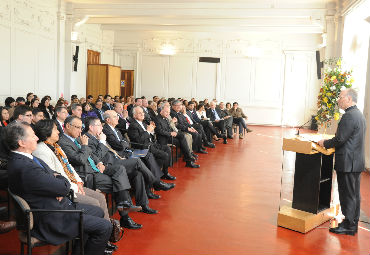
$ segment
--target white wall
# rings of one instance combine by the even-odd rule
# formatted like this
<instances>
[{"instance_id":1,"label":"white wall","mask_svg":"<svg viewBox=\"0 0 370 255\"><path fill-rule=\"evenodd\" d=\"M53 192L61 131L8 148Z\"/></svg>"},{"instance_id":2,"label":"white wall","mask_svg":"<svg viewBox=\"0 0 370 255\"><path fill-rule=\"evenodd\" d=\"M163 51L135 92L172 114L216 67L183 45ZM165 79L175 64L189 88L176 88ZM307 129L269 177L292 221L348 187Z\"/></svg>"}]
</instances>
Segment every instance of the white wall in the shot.
<instances>
[{"instance_id":1,"label":"white wall","mask_svg":"<svg viewBox=\"0 0 370 255\"><path fill-rule=\"evenodd\" d=\"M57 17L56 15L58 8L56 0L45 1L39 0L20 1L4 0L0 0L0 32L1 36L0 45L0 75L1 79L0 94L0 102L3 103L5 98L9 96L17 97L21 96L25 97L28 92L33 92L41 96L48 94L54 99L57 94L57 60L58 56L57 47Z\"/></svg>"},{"instance_id":2,"label":"white wall","mask_svg":"<svg viewBox=\"0 0 370 255\"><path fill-rule=\"evenodd\" d=\"M300 125L307 121L316 111L316 100L320 82L316 77L315 51L321 42L321 36L317 34L269 34L265 33L243 34L226 34L171 32L116 32L115 47L119 56L119 62L123 69L135 69L135 96L143 96L150 97L154 96L194 98L198 100L215 98L219 101L230 102L238 101L249 117L248 122L252 123L274 125ZM163 43L169 43L175 46L177 54L170 56L163 56L158 53L160 48ZM250 46L258 47L264 53L257 57L246 57L243 53ZM220 57L220 63L199 63L199 57Z\"/></svg>"}]
</instances>

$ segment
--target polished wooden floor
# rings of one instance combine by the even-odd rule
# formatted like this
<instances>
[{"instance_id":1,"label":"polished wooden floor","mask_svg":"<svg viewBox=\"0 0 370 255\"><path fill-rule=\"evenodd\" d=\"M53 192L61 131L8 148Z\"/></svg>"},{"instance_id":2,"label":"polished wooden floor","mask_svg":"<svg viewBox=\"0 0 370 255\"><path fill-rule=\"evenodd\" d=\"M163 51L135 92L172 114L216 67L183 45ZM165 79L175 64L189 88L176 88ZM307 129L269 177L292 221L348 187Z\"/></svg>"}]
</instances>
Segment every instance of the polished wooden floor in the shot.
<instances>
[{"instance_id":1,"label":"polished wooden floor","mask_svg":"<svg viewBox=\"0 0 370 255\"><path fill-rule=\"evenodd\" d=\"M330 222L326 223L306 234L302 234L286 229L277 227L276 223L279 207L282 170L282 137L292 134L295 130L276 127L265 127L253 126L254 132L248 134L245 139L240 140L236 137L226 145L216 141L216 149L208 149L209 155L199 155L200 169L193 169L185 168L183 162L176 163L169 171L177 177L175 189L165 192L157 192L163 197L158 200L150 200L150 206L160 211L158 215L148 215L140 213L132 213L131 218L145 226L140 230L125 230L125 237L118 243L119 249L115 254L156 254L167 255L182 254L186 255L221 254L289 254L293 255L324 254L332 255L339 254L355 255L360 254L370 254L370 238L369 225L361 222L358 234L354 237L331 234L328 230ZM16 237L16 230L4 235L0 235L0 254L17 254L19 247ZM370 178L369 174L363 174L361 186L362 200L362 215L370 216ZM45 254L46 250L34 249L40 254Z\"/></svg>"}]
</instances>

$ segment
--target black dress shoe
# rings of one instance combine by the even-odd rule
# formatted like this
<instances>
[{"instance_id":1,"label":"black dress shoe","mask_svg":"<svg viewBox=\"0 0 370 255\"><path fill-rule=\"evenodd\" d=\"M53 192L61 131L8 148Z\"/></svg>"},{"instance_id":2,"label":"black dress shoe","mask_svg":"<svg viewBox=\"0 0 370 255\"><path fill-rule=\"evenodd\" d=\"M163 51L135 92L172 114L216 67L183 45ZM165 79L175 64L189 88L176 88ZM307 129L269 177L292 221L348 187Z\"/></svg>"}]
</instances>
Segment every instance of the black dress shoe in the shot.
<instances>
[{"instance_id":1,"label":"black dress shoe","mask_svg":"<svg viewBox=\"0 0 370 255\"><path fill-rule=\"evenodd\" d=\"M117 205L117 210L119 211L136 212L140 211L142 209L141 206L136 206L131 203L131 202L126 200L126 201L119 202Z\"/></svg>"},{"instance_id":2,"label":"black dress shoe","mask_svg":"<svg viewBox=\"0 0 370 255\"><path fill-rule=\"evenodd\" d=\"M215 144L208 142L204 144L206 145L204 146L211 148L215 148Z\"/></svg>"},{"instance_id":3,"label":"black dress shoe","mask_svg":"<svg viewBox=\"0 0 370 255\"><path fill-rule=\"evenodd\" d=\"M197 150L197 153L206 154L208 154L208 152L202 149L201 148L198 152Z\"/></svg>"},{"instance_id":4,"label":"black dress shoe","mask_svg":"<svg viewBox=\"0 0 370 255\"><path fill-rule=\"evenodd\" d=\"M206 150L206 149L202 144L201 149L202 150Z\"/></svg>"},{"instance_id":5,"label":"black dress shoe","mask_svg":"<svg viewBox=\"0 0 370 255\"><path fill-rule=\"evenodd\" d=\"M125 218L127 219L121 218L120 223L121 227L122 227L130 229L138 229L142 228L142 225L135 222L129 217Z\"/></svg>"},{"instance_id":6,"label":"black dress shoe","mask_svg":"<svg viewBox=\"0 0 370 255\"><path fill-rule=\"evenodd\" d=\"M104 255L109 255L113 254L113 251L115 251L108 248L107 247L104 251Z\"/></svg>"},{"instance_id":7,"label":"black dress shoe","mask_svg":"<svg viewBox=\"0 0 370 255\"><path fill-rule=\"evenodd\" d=\"M171 183L167 183L160 181L157 183L153 184L153 188L157 191L161 190L166 191L171 189L175 187L175 184Z\"/></svg>"},{"instance_id":8,"label":"black dress shoe","mask_svg":"<svg viewBox=\"0 0 370 255\"><path fill-rule=\"evenodd\" d=\"M10 231L16 228L16 222L14 221L0 221L0 233L5 233Z\"/></svg>"},{"instance_id":9,"label":"black dress shoe","mask_svg":"<svg viewBox=\"0 0 370 255\"><path fill-rule=\"evenodd\" d=\"M106 248L114 251L118 249L118 246L108 241Z\"/></svg>"},{"instance_id":10,"label":"black dress shoe","mask_svg":"<svg viewBox=\"0 0 370 255\"><path fill-rule=\"evenodd\" d=\"M339 226L335 228L331 228L328 230L332 233L339 234L351 235L354 236L356 234L356 230L355 226L347 228L342 225L342 226L339 225Z\"/></svg>"},{"instance_id":11,"label":"black dress shoe","mask_svg":"<svg viewBox=\"0 0 370 255\"><path fill-rule=\"evenodd\" d=\"M147 205L142 206L143 209L139 212L142 212L148 214L157 214L158 212L158 211L151 208Z\"/></svg>"},{"instance_id":12,"label":"black dress shoe","mask_svg":"<svg viewBox=\"0 0 370 255\"><path fill-rule=\"evenodd\" d=\"M193 152L191 152L191 156L195 158L196 159L198 159L199 156Z\"/></svg>"},{"instance_id":13,"label":"black dress shoe","mask_svg":"<svg viewBox=\"0 0 370 255\"><path fill-rule=\"evenodd\" d=\"M168 173L164 174L161 178L167 180L176 180L176 177L175 177Z\"/></svg>"},{"instance_id":14,"label":"black dress shoe","mask_svg":"<svg viewBox=\"0 0 370 255\"><path fill-rule=\"evenodd\" d=\"M222 138L224 139L223 144L227 144L228 143L226 137Z\"/></svg>"},{"instance_id":15,"label":"black dress shoe","mask_svg":"<svg viewBox=\"0 0 370 255\"><path fill-rule=\"evenodd\" d=\"M198 165L191 161L187 161L185 167L194 168L200 168L200 165Z\"/></svg>"},{"instance_id":16,"label":"black dress shoe","mask_svg":"<svg viewBox=\"0 0 370 255\"><path fill-rule=\"evenodd\" d=\"M157 194L155 194L151 191L148 191L147 193L147 197L150 199L157 199L161 198L161 196Z\"/></svg>"}]
</instances>

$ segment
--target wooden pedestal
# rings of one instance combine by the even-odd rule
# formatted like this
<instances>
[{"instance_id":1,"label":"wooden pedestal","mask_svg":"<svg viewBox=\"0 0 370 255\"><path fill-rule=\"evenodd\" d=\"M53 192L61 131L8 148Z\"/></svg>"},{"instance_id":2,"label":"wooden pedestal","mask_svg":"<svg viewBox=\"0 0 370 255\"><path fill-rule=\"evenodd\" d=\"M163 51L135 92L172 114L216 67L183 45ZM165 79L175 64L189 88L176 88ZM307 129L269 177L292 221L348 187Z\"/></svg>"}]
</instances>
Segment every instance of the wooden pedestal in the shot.
<instances>
[{"instance_id":1,"label":"wooden pedestal","mask_svg":"<svg viewBox=\"0 0 370 255\"><path fill-rule=\"evenodd\" d=\"M338 212L337 208L333 207L327 209L315 214L299 210L293 208L288 206L282 206L278 214L277 225L286 228L302 233L306 233L311 230L331 219L335 216Z\"/></svg>"}]
</instances>

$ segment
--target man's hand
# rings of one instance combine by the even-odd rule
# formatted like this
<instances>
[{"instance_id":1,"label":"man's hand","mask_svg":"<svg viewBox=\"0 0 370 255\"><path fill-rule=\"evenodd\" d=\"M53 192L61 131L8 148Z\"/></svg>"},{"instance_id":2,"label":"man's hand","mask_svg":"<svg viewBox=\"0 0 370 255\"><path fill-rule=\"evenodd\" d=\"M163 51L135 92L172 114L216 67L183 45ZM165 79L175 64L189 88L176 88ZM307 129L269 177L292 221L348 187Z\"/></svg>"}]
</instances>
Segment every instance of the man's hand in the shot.
<instances>
[{"instance_id":1,"label":"man's hand","mask_svg":"<svg viewBox=\"0 0 370 255\"><path fill-rule=\"evenodd\" d=\"M99 141L106 141L106 135L102 132L97 136L99 137L97 137Z\"/></svg>"},{"instance_id":2,"label":"man's hand","mask_svg":"<svg viewBox=\"0 0 370 255\"><path fill-rule=\"evenodd\" d=\"M172 132L170 133L172 137L176 137L177 136L177 132Z\"/></svg>"},{"instance_id":3,"label":"man's hand","mask_svg":"<svg viewBox=\"0 0 370 255\"><path fill-rule=\"evenodd\" d=\"M100 172L103 173L105 169L105 167L103 163L101 162L100 162L96 165Z\"/></svg>"},{"instance_id":4,"label":"man's hand","mask_svg":"<svg viewBox=\"0 0 370 255\"><path fill-rule=\"evenodd\" d=\"M85 195L85 193L83 187L83 183L79 182L78 184L77 182L78 189L78 193L84 195Z\"/></svg>"},{"instance_id":5,"label":"man's hand","mask_svg":"<svg viewBox=\"0 0 370 255\"><path fill-rule=\"evenodd\" d=\"M319 144L320 146L325 148L324 143L325 139L321 140L318 142L318 146Z\"/></svg>"},{"instance_id":6,"label":"man's hand","mask_svg":"<svg viewBox=\"0 0 370 255\"><path fill-rule=\"evenodd\" d=\"M172 117L172 122L175 123L177 123L177 118L175 116L173 119Z\"/></svg>"},{"instance_id":7,"label":"man's hand","mask_svg":"<svg viewBox=\"0 0 370 255\"><path fill-rule=\"evenodd\" d=\"M61 201L64 197L56 197L56 198L60 203Z\"/></svg>"},{"instance_id":8,"label":"man's hand","mask_svg":"<svg viewBox=\"0 0 370 255\"><path fill-rule=\"evenodd\" d=\"M232 116L225 116L224 119L227 119Z\"/></svg>"},{"instance_id":9,"label":"man's hand","mask_svg":"<svg viewBox=\"0 0 370 255\"><path fill-rule=\"evenodd\" d=\"M154 122L152 123L151 121L150 125L147 125L147 130L149 133L153 133L155 128L155 126Z\"/></svg>"},{"instance_id":10,"label":"man's hand","mask_svg":"<svg viewBox=\"0 0 370 255\"><path fill-rule=\"evenodd\" d=\"M88 145L88 139L89 139L86 135L82 135L82 137L80 134L80 136L81 144L84 145Z\"/></svg>"},{"instance_id":11,"label":"man's hand","mask_svg":"<svg viewBox=\"0 0 370 255\"><path fill-rule=\"evenodd\" d=\"M219 122L221 120L216 120L213 122Z\"/></svg>"}]
</instances>

